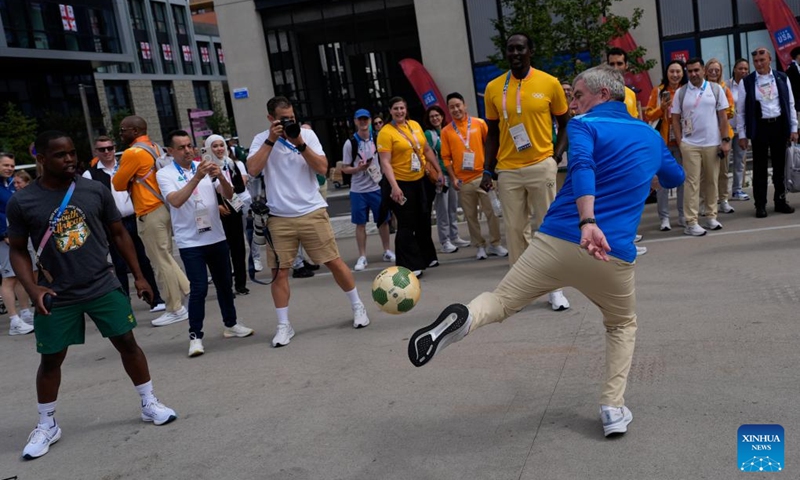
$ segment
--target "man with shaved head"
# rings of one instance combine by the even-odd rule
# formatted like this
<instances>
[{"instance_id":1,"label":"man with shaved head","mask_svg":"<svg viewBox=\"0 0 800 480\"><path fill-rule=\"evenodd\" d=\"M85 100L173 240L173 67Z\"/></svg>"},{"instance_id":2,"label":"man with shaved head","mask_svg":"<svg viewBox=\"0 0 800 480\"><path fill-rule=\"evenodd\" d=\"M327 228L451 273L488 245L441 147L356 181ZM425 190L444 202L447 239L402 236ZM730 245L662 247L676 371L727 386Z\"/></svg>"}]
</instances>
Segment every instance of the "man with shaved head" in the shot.
<instances>
[{"instance_id":1,"label":"man with shaved head","mask_svg":"<svg viewBox=\"0 0 800 480\"><path fill-rule=\"evenodd\" d=\"M123 154L112 180L114 189L121 191L126 190L130 192L138 222L138 230L148 256L156 273L156 277L166 302L166 313L151 322L153 326L163 326L188 319L188 312L182 303L184 297L189 294L189 281L175 260L172 254L172 232L170 216L156 179L156 161L161 155L161 147L151 141L147 134L147 122L139 116L128 116L121 121L119 134L124 144L131 145Z\"/></svg>"}]
</instances>

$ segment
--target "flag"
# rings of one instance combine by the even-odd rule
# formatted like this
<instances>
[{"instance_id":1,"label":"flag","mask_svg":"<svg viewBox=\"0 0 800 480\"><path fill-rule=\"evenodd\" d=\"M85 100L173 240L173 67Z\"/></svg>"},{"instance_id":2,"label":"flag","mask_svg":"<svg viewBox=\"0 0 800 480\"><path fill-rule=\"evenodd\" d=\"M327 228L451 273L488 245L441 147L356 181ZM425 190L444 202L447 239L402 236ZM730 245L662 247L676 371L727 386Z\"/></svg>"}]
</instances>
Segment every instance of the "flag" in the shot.
<instances>
[{"instance_id":1,"label":"flag","mask_svg":"<svg viewBox=\"0 0 800 480\"><path fill-rule=\"evenodd\" d=\"M183 45L182 47L183 57L184 61L189 62L193 61L192 60L192 55L191 48L187 45Z\"/></svg>"},{"instance_id":2,"label":"flag","mask_svg":"<svg viewBox=\"0 0 800 480\"><path fill-rule=\"evenodd\" d=\"M151 53L150 46L148 42L140 42L140 47L142 58L143 59L148 60L152 58Z\"/></svg>"},{"instance_id":3,"label":"flag","mask_svg":"<svg viewBox=\"0 0 800 480\"><path fill-rule=\"evenodd\" d=\"M772 41L777 57L776 61L780 61L785 69L792 61L790 53L795 47L800 46L800 30L797 22L792 12L784 0L754 0L761 13Z\"/></svg>"},{"instance_id":4,"label":"flag","mask_svg":"<svg viewBox=\"0 0 800 480\"><path fill-rule=\"evenodd\" d=\"M200 51L203 64L204 63L210 63L210 58L208 48L204 46L200 46Z\"/></svg>"},{"instance_id":5,"label":"flag","mask_svg":"<svg viewBox=\"0 0 800 480\"><path fill-rule=\"evenodd\" d=\"M59 4L59 7L61 15L62 23L64 31L68 31L77 32L77 25L75 17L73 8L71 5Z\"/></svg>"},{"instance_id":6,"label":"flag","mask_svg":"<svg viewBox=\"0 0 800 480\"><path fill-rule=\"evenodd\" d=\"M163 57L165 61L172 61L173 57L171 49L171 45L167 44L162 44L162 49Z\"/></svg>"},{"instance_id":7,"label":"flag","mask_svg":"<svg viewBox=\"0 0 800 480\"><path fill-rule=\"evenodd\" d=\"M220 64L224 64L224 53L222 47L217 47L217 52L218 60Z\"/></svg>"},{"instance_id":8,"label":"flag","mask_svg":"<svg viewBox=\"0 0 800 480\"><path fill-rule=\"evenodd\" d=\"M450 115L445 101L435 82L422 64L416 60L407 58L400 61L399 63L404 73L422 102L425 109L437 104L445 111L445 123L450 122Z\"/></svg>"},{"instance_id":9,"label":"flag","mask_svg":"<svg viewBox=\"0 0 800 480\"><path fill-rule=\"evenodd\" d=\"M627 71L625 78L626 85L634 87L637 91L637 98L642 105L648 105L650 93L653 87L649 74L646 72L642 72L635 74ZM626 52L630 52L636 49L637 45L629 31L624 34L614 38L609 43L610 46L620 48ZM641 61L640 57L637 61Z\"/></svg>"}]
</instances>

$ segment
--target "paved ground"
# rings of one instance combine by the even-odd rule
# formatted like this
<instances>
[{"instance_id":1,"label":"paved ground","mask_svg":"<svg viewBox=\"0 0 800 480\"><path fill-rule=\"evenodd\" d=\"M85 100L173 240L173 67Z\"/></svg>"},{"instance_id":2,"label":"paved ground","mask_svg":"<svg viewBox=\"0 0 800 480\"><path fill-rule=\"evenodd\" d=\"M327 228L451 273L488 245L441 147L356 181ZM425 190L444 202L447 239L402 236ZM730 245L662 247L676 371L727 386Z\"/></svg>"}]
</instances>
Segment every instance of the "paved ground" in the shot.
<instances>
[{"instance_id":1,"label":"paved ground","mask_svg":"<svg viewBox=\"0 0 800 480\"><path fill-rule=\"evenodd\" d=\"M31 337L0 337L0 358L3 368L0 404L0 478L39 479L503 479L710 479L763 478L736 472L736 429L744 423L780 423L786 430L786 478L800 478L800 412L797 407L800 330L798 326L800 214L754 219L752 204L736 203L737 213L720 218L726 229L702 238L685 237L678 231L659 233L653 204L647 207L641 229L650 252L637 261L639 336L626 399L635 416L628 435L612 440L604 439L596 412L605 351L599 311L577 292L566 289L573 308L563 313L552 312L542 299L503 324L488 326L448 349L430 365L417 370L406 358L408 336L452 301L465 301L497 284L508 268L502 259L473 262L474 248L441 257L443 266L424 275L422 302L409 314L393 317L367 305L373 323L366 329L354 331L347 302L328 274L292 282L291 316L297 335L285 349L269 348L275 317L267 287L252 285L253 295L236 300L242 321L257 331L248 339L223 339L217 309L210 303L205 356L188 360L186 323L155 329L146 324L152 316L140 308L137 336L148 355L158 396L180 413L179 421L159 428L139 421L138 399L110 345L89 324L86 345L73 347L66 362L57 416L65 434L46 457L28 463L18 457L36 418L34 380L38 360ZM371 270L355 275L363 297L367 297L371 280L380 268L378 238L370 235ZM350 265L356 258L354 241L346 238L339 247Z\"/></svg>"}]
</instances>

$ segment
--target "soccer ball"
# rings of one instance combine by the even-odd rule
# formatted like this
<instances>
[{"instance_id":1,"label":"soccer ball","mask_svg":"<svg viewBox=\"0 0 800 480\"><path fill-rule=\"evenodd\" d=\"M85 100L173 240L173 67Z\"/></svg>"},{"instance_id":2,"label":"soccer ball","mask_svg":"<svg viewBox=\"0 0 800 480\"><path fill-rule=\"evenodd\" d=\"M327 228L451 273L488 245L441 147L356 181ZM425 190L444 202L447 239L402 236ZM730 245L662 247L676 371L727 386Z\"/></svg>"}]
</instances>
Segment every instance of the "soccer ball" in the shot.
<instances>
[{"instance_id":1,"label":"soccer ball","mask_svg":"<svg viewBox=\"0 0 800 480\"><path fill-rule=\"evenodd\" d=\"M372 286L372 297L381 310L387 313L394 314L398 314L408 312L418 303L421 291L419 281L411 271L403 267L393 266L385 269L376 276Z\"/></svg>"}]
</instances>

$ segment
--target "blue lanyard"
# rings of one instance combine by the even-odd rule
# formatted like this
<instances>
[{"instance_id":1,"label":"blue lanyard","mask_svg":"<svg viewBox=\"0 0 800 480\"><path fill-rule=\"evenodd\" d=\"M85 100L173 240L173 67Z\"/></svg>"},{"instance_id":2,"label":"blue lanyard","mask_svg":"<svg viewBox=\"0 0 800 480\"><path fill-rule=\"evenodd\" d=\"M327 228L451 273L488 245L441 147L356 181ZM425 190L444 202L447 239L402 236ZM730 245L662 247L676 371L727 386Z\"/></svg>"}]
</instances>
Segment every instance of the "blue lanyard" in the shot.
<instances>
[{"instance_id":1,"label":"blue lanyard","mask_svg":"<svg viewBox=\"0 0 800 480\"><path fill-rule=\"evenodd\" d=\"M283 137L279 137L278 140L281 144L285 146L295 153L301 156L301 152L293 145L289 142Z\"/></svg>"},{"instance_id":2,"label":"blue lanyard","mask_svg":"<svg viewBox=\"0 0 800 480\"><path fill-rule=\"evenodd\" d=\"M189 180L186 176L184 171L178 163L174 160L173 159L173 163L175 167L179 173L179 181L183 180L187 182L187 184ZM195 175L196 173L196 167L194 163L192 161L191 166L192 174Z\"/></svg>"},{"instance_id":3,"label":"blue lanyard","mask_svg":"<svg viewBox=\"0 0 800 480\"><path fill-rule=\"evenodd\" d=\"M73 181L67 191L56 213L51 221L51 228L55 229L58 221L62 215L66 208L77 184Z\"/></svg>"}]
</instances>

